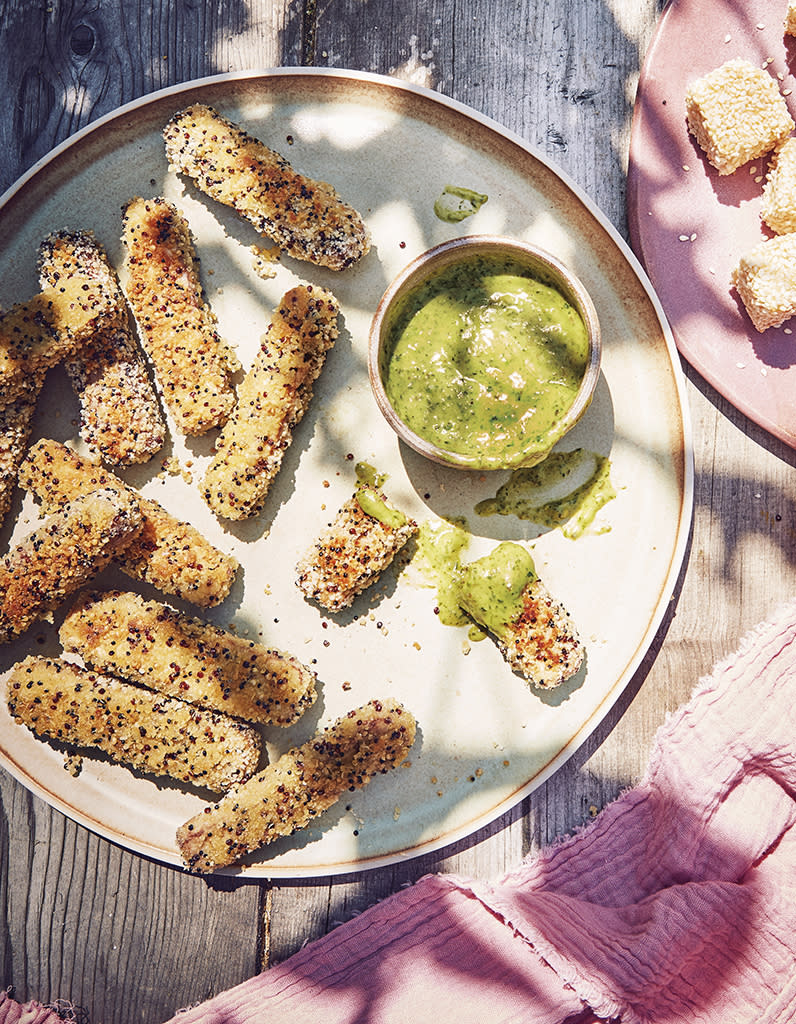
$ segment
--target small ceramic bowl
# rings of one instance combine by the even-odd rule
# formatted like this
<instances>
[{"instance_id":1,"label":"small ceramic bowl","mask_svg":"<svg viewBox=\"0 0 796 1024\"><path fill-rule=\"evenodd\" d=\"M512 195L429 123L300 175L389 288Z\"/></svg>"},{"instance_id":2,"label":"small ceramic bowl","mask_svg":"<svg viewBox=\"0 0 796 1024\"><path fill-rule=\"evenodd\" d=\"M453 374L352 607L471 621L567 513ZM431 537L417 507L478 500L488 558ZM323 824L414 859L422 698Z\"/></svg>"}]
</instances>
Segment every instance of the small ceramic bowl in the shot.
<instances>
[{"instance_id":1,"label":"small ceramic bowl","mask_svg":"<svg viewBox=\"0 0 796 1024\"><path fill-rule=\"evenodd\" d=\"M431 248L412 261L393 281L384 294L373 317L369 338L368 363L370 381L378 407L396 434L417 452L439 464L471 470L516 468L540 463L555 445L580 419L590 404L599 378L602 349L600 327L593 301L579 279L554 256L529 243L500 236L474 235L454 239ZM410 429L397 413L384 388L383 371L389 355L385 349L396 308L404 296L456 262L469 259L478 255L508 257L521 263L530 273L553 285L579 313L586 327L589 348L585 372L573 402L556 423L545 443L546 447L501 461L492 456L453 452L438 446Z\"/></svg>"}]
</instances>

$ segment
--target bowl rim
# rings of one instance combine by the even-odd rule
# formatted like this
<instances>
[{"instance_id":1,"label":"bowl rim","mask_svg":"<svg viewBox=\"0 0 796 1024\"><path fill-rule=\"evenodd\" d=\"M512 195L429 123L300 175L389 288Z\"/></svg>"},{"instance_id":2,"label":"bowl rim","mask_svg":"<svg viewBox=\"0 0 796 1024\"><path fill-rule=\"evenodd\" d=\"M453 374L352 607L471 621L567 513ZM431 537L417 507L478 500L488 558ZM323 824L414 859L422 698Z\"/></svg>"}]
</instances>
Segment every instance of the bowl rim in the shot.
<instances>
[{"instance_id":1,"label":"bowl rim","mask_svg":"<svg viewBox=\"0 0 796 1024\"><path fill-rule=\"evenodd\" d=\"M598 314L590 294L578 276L561 260L544 248L527 240L492 234L475 234L456 237L430 247L412 259L393 279L384 292L373 315L368 340L368 371L372 391L381 413L398 436L417 452L437 463L456 468L475 470L515 469L539 464L581 418L590 404L601 372L602 338ZM550 435L550 444L541 454L537 451L533 456L518 456L513 459L496 460L443 449L414 432L397 413L387 395L381 375L381 357L384 327L388 311L395 300L439 270L477 251L507 252L544 268L583 318L589 336L589 357L583 377L573 402Z\"/></svg>"}]
</instances>

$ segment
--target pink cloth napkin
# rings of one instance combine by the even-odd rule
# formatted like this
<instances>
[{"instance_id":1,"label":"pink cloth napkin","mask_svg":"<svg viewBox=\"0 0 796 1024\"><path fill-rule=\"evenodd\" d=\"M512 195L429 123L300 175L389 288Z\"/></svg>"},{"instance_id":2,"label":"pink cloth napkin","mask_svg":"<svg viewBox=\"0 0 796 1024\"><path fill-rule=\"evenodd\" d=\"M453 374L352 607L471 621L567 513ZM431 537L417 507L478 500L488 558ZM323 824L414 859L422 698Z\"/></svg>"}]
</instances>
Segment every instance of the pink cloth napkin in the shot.
<instances>
[{"instance_id":1,"label":"pink cloth napkin","mask_svg":"<svg viewBox=\"0 0 796 1024\"><path fill-rule=\"evenodd\" d=\"M172 1024L444 1024L542 1024L614 1018L624 1023L773 1024L796 1019L796 601L748 636L737 652L700 683L690 701L660 728L646 776L574 836L555 844L500 881L488 883L450 876L427 876L301 950L285 962L199 1006L177 1013Z\"/></svg>"},{"instance_id":2,"label":"pink cloth napkin","mask_svg":"<svg viewBox=\"0 0 796 1024\"><path fill-rule=\"evenodd\" d=\"M0 1024L63 1024L63 1019L52 1010L37 1002L33 1001L23 1004L18 1003L5 991L0 990Z\"/></svg>"}]
</instances>

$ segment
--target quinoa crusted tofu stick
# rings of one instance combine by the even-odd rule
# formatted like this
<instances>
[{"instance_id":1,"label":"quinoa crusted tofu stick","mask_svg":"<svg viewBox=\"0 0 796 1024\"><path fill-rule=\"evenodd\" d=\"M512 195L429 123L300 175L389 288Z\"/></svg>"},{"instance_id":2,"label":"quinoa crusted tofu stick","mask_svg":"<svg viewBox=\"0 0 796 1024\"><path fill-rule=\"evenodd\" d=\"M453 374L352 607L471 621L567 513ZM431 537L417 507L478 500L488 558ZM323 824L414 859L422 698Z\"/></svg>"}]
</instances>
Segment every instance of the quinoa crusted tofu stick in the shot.
<instances>
[{"instance_id":1,"label":"quinoa crusted tofu stick","mask_svg":"<svg viewBox=\"0 0 796 1024\"><path fill-rule=\"evenodd\" d=\"M417 524L389 505L384 494L374 487L359 486L352 497L345 502L332 521L298 562L296 584L305 595L330 611L335 612L350 606L358 595L376 581L411 537L417 532Z\"/></svg>"},{"instance_id":2,"label":"quinoa crusted tofu stick","mask_svg":"<svg viewBox=\"0 0 796 1024\"><path fill-rule=\"evenodd\" d=\"M312 397L314 383L337 336L338 303L331 293L318 287L299 285L284 295L265 334L252 366L238 388L238 404L217 438L215 455L206 472L202 489L206 501L216 514L229 520L240 520L255 515L262 509L270 486L280 467L285 452L291 443L293 429L305 413Z\"/></svg>"},{"instance_id":3,"label":"quinoa crusted tofu stick","mask_svg":"<svg viewBox=\"0 0 796 1024\"><path fill-rule=\"evenodd\" d=\"M185 435L200 435L224 422L236 401L231 374L240 367L236 358L218 334L215 316L204 300L192 237L186 220L173 204L161 198L145 199L136 197L129 202L123 216L123 241L125 245L126 294L141 332L143 344L153 364L163 397L178 430Z\"/></svg>"},{"instance_id":4,"label":"quinoa crusted tofu stick","mask_svg":"<svg viewBox=\"0 0 796 1024\"><path fill-rule=\"evenodd\" d=\"M416 724L413 716L397 702L373 700L358 709L352 710L304 744L290 750L242 785L234 787L217 805L208 807L180 827L177 832L177 843L186 866L193 871L208 873L230 865L281 836L289 836L329 808L346 793L362 787L378 774L387 772L404 761L415 738Z\"/></svg>"},{"instance_id":5,"label":"quinoa crusted tofu stick","mask_svg":"<svg viewBox=\"0 0 796 1024\"><path fill-rule=\"evenodd\" d=\"M196 104L174 115L163 131L167 159L177 171L184 173L203 191L213 199L232 208L290 256L336 270L347 268L367 253L370 246L369 234L358 212L341 199L330 184L309 178L296 171L285 158L210 107Z\"/></svg>"},{"instance_id":6,"label":"quinoa crusted tofu stick","mask_svg":"<svg viewBox=\"0 0 796 1024\"><path fill-rule=\"evenodd\" d=\"M97 489L79 497L52 514L8 552L0 562L0 642L5 642L29 628L34 622L56 608L66 596L82 586L130 543L143 524L139 505L133 496L106 489Z\"/></svg>"},{"instance_id":7,"label":"quinoa crusted tofu stick","mask_svg":"<svg viewBox=\"0 0 796 1024\"><path fill-rule=\"evenodd\" d=\"M193 618L188 617L167 606L130 592L111 591L81 595L61 625L60 639L65 651L78 654L91 667L208 709L219 710L253 722L283 726L292 725L316 699L316 675L296 659Z\"/></svg>"},{"instance_id":8,"label":"quinoa crusted tofu stick","mask_svg":"<svg viewBox=\"0 0 796 1024\"><path fill-rule=\"evenodd\" d=\"M483 558L463 567L458 603L476 622L495 637L499 650L513 671L541 689L550 689L558 686L576 674L585 659L584 647L565 608L553 598L536 573L531 556L522 546L511 542L503 542Z\"/></svg>"},{"instance_id":9,"label":"quinoa crusted tofu stick","mask_svg":"<svg viewBox=\"0 0 796 1024\"><path fill-rule=\"evenodd\" d=\"M129 683L88 670L64 660L30 656L12 668L7 687L7 704L12 717L42 738L58 741L68 746L102 751L116 762L151 775L162 776L220 793L251 776L258 764L262 745L253 727L222 714L204 711L177 699L165 697Z\"/></svg>"},{"instance_id":10,"label":"quinoa crusted tofu stick","mask_svg":"<svg viewBox=\"0 0 796 1024\"><path fill-rule=\"evenodd\" d=\"M41 376L50 368L75 351L97 331L118 323L119 310L112 294L90 278L76 276L53 287L45 287L39 294L0 313L0 404L6 404L22 394L32 378Z\"/></svg>"},{"instance_id":11,"label":"quinoa crusted tofu stick","mask_svg":"<svg viewBox=\"0 0 796 1024\"><path fill-rule=\"evenodd\" d=\"M39 246L38 264L41 286L53 286L75 275L84 276L97 281L115 298L119 312L118 323L98 331L71 356L66 359L65 368L79 400L81 412L80 433L89 448L110 464L124 466L147 461L164 443L165 423L141 352L130 328L126 302L118 280L104 250L91 232L62 230L49 235Z\"/></svg>"},{"instance_id":12,"label":"quinoa crusted tofu stick","mask_svg":"<svg viewBox=\"0 0 796 1024\"><path fill-rule=\"evenodd\" d=\"M143 527L140 533L115 560L120 568L134 579L148 583L163 593L205 607L218 605L227 597L238 569L237 560L214 547L194 526L179 520L156 501L140 494L112 473L83 457L67 446L51 439L41 439L33 445L19 471L19 485L37 495L45 510L55 509L77 496L99 487L109 488L121 495L135 495L143 515Z\"/></svg>"}]
</instances>

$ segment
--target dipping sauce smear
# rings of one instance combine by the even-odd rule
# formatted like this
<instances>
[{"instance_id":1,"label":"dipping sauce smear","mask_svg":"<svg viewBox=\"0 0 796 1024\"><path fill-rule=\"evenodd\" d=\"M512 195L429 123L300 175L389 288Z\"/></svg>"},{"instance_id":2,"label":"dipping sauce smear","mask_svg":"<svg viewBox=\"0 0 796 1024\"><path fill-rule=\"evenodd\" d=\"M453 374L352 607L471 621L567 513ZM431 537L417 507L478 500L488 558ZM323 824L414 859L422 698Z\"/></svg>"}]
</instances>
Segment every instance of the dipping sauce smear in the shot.
<instances>
[{"instance_id":1,"label":"dipping sauce smear","mask_svg":"<svg viewBox=\"0 0 796 1024\"><path fill-rule=\"evenodd\" d=\"M419 436L447 451L471 457L480 468L532 462L545 456L561 428L561 419L574 402L587 367L589 351L588 330L579 312L556 287L519 260L509 256L478 254L455 262L405 295L389 325L381 368L385 391L397 414Z\"/></svg>"}]
</instances>

